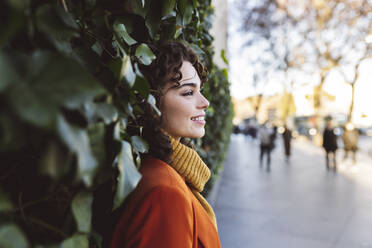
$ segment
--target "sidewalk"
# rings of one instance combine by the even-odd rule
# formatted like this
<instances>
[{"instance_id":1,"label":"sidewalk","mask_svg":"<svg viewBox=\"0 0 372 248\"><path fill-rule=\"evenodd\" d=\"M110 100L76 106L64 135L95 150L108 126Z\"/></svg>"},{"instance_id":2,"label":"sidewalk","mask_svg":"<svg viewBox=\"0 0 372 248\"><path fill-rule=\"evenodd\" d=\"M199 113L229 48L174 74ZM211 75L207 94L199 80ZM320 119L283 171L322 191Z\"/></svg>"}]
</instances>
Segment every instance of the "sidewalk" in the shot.
<instances>
[{"instance_id":1,"label":"sidewalk","mask_svg":"<svg viewBox=\"0 0 372 248\"><path fill-rule=\"evenodd\" d=\"M337 172L325 170L323 150L308 142L297 140L293 143L293 155L289 164L283 160L282 139L277 139L277 146L272 155L272 164L270 173L264 167L260 169L258 161L258 144L241 135L233 135L224 169L219 180L219 186L214 189L215 196L212 203L216 213L221 241L224 248L317 248L345 248L372 247L372 237L370 233L372 229L372 158L366 154L359 154L357 165L352 166L349 161L341 163Z\"/></svg>"}]
</instances>

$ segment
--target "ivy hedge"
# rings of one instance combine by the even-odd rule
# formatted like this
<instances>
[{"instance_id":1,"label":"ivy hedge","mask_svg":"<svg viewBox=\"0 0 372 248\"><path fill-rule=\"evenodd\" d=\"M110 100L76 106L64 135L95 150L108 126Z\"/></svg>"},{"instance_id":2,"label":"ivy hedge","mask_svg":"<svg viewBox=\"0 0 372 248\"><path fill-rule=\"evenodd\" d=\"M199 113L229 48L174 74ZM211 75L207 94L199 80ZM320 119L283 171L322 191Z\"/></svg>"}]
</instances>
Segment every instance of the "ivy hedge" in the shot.
<instances>
[{"instance_id":1,"label":"ivy hedge","mask_svg":"<svg viewBox=\"0 0 372 248\"><path fill-rule=\"evenodd\" d=\"M206 136L194 142L197 149L211 169L215 179L221 166L231 132L232 111L226 70L219 69L212 61L213 51L211 44L213 38L209 33L213 11L210 0L197 1L181 0L74 0L47 1L43 0L5 0L0 3L0 14L3 25L0 32L0 247L18 248L29 247L106 247L107 241L106 236L111 227L108 220L113 210L117 209L141 177L136 168L140 165L139 153L146 152L148 146L141 137L141 128L136 122L136 117L143 112L139 103L144 101L156 108L154 98L146 81L138 69L138 63L149 64L155 56L147 45L168 39L181 40L194 48L207 64L210 74L209 83L205 85L203 92L211 103L207 113Z\"/></svg>"}]
</instances>

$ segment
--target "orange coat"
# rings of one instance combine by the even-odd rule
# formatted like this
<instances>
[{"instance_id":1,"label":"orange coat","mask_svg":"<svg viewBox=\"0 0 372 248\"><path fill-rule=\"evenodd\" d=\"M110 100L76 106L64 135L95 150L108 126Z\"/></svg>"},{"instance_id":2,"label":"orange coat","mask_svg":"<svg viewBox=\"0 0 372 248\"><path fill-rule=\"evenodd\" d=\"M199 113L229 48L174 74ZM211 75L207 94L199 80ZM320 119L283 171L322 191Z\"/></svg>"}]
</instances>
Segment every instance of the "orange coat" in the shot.
<instances>
[{"instance_id":1,"label":"orange coat","mask_svg":"<svg viewBox=\"0 0 372 248\"><path fill-rule=\"evenodd\" d=\"M142 178L136 188L125 201L122 215L115 229L111 243L111 248L206 248L220 248L221 246L217 231L209 216L186 184L183 178L170 166L162 161L152 157L147 157L143 162L140 170Z\"/></svg>"}]
</instances>

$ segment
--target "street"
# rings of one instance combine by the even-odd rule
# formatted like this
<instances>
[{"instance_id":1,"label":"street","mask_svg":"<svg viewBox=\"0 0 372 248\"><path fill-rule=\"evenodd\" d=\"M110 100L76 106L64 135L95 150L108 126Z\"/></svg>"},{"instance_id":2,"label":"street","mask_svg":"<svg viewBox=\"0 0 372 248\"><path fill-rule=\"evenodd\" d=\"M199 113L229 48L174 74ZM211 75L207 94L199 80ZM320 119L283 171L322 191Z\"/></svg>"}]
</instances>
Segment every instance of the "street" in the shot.
<instances>
[{"instance_id":1,"label":"street","mask_svg":"<svg viewBox=\"0 0 372 248\"><path fill-rule=\"evenodd\" d=\"M372 137L366 136L360 136L359 140L358 144L359 142L359 147L362 153L363 152L371 153L372 149Z\"/></svg>"},{"instance_id":2,"label":"street","mask_svg":"<svg viewBox=\"0 0 372 248\"><path fill-rule=\"evenodd\" d=\"M358 153L358 162L353 166L350 160L342 161L343 151L338 152L338 171L326 170L323 150L309 142L298 138L292 142L292 154L289 164L285 160L280 134L276 142L276 147L272 154L271 171L267 170L266 164L260 168L258 159L259 149L258 143L240 134L232 136L228 154L224 166L224 170L216 185L211 202L216 213L221 241L224 248L321 248L345 248L372 247L372 158L365 152Z\"/></svg>"}]
</instances>

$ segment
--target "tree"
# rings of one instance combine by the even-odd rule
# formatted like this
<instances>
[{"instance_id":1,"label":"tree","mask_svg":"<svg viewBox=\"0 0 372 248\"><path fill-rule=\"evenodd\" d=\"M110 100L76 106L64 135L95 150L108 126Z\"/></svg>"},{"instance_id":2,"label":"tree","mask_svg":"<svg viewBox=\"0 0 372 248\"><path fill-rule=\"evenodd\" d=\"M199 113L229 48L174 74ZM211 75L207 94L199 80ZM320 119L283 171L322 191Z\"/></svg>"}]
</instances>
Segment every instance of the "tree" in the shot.
<instances>
[{"instance_id":1,"label":"tree","mask_svg":"<svg viewBox=\"0 0 372 248\"><path fill-rule=\"evenodd\" d=\"M317 63L316 64L320 75L319 92L321 92L328 75L333 70L338 69L344 76L346 81L351 87L352 95L352 99L348 113L348 119L351 120L354 103L355 84L358 78L358 69L361 62L369 56L371 49L365 40L371 27L372 20L370 4L366 1L336 1L328 0L326 1L310 1L306 7L306 11L307 15L302 19L306 26L306 41L310 43L314 49ZM322 107L321 98L321 94L316 94L315 101L315 108L317 114ZM345 73L351 67L354 75L351 80L347 79Z\"/></svg>"},{"instance_id":2,"label":"tree","mask_svg":"<svg viewBox=\"0 0 372 248\"><path fill-rule=\"evenodd\" d=\"M270 0L251 2L244 1L237 1L236 4L242 16L241 30L245 35L246 42L245 47L254 47L258 53L247 58L254 68L264 68L263 70L254 70L254 88L259 88L260 86L265 89L268 84L275 78L277 83L281 83L284 91L291 93L295 82L300 81L295 77L293 72L300 69L304 62L304 56L301 52L300 47L303 39L295 32L297 23L285 5L281 4L277 1ZM262 90L259 94L266 94ZM284 115L284 122L288 115ZM298 37L294 40L292 37Z\"/></svg>"},{"instance_id":3,"label":"tree","mask_svg":"<svg viewBox=\"0 0 372 248\"><path fill-rule=\"evenodd\" d=\"M242 30L247 33L249 46L255 43L269 43L268 52L277 55L283 54L285 56L276 56L272 63L277 59L282 66L278 69L284 71L286 75L293 69L317 76L318 81L314 95L314 110L318 120L323 115L322 111L323 107L322 98L323 87L331 71L338 69L345 75L345 69L354 71L347 81L354 95L354 89L360 62L369 57L371 52L370 44L365 43L371 29L371 6L367 0L353 1L346 0L342 1L334 0L293 1L285 0L267 0L257 2L242 2L241 10L245 15ZM348 112L350 120L352 115L354 96ZM286 76L286 81L291 83L294 78L290 79ZM284 49L279 47L287 47L286 52L279 53ZM289 37L286 41L284 37Z\"/></svg>"}]
</instances>

